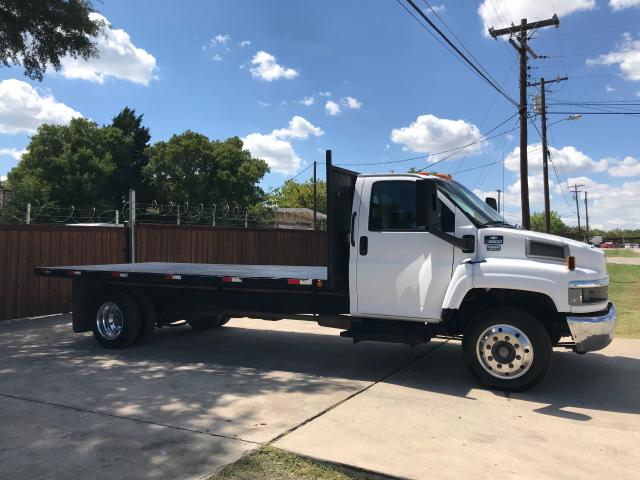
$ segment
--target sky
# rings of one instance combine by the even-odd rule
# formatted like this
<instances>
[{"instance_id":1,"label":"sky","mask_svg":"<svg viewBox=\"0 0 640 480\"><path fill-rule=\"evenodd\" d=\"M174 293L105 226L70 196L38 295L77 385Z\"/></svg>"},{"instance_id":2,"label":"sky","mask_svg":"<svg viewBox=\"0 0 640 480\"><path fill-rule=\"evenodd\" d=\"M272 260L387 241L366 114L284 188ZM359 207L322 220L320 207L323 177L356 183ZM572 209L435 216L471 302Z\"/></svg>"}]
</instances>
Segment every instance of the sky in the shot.
<instances>
[{"instance_id":1,"label":"sky","mask_svg":"<svg viewBox=\"0 0 640 480\"><path fill-rule=\"evenodd\" d=\"M96 14L109 25L98 38L99 58L86 61L64 59L61 72L49 71L42 82L28 80L18 66L0 68L0 178L18 163L40 123L65 124L78 115L106 125L126 105L144 115L144 124L150 128L153 143L190 129L218 140L238 135L254 156L265 159L272 169L261 184L267 192L290 178L309 179L313 162L324 163L324 150L332 148L334 163L362 172L405 172L411 167L449 173L483 198L503 190L506 219L519 223L519 133L515 106L461 62L401 7L405 0L327 0L320 2L293 0L249 0L183 1L157 0L153 2L122 0L95 2ZM567 75L569 80L548 87L549 118L549 143L554 165L550 175L551 205L568 224L576 225L576 205L567 185L579 184L588 192L591 227L640 228L640 116L589 114L577 120L566 120L574 112L640 111L640 0L486 0L480 1L416 0L427 16L472 55L513 100L518 98L518 58L506 39L491 39L486 29L506 27L525 18L532 22L558 14L561 26L535 30L529 43L536 53L548 58L530 59L530 82ZM540 135L529 126L529 186L532 213L543 209ZM528 92L530 103L539 90L533 86ZM584 224L584 200L580 192L580 212ZM466 149L438 154L471 143ZM590 106L570 105L576 102L593 102ZM318 176L324 178L323 165L318 166ZM539 127L539 118L531 111L532 119ZM595 102L621 102L612 106Z\"/></svg>"}]
</instances>

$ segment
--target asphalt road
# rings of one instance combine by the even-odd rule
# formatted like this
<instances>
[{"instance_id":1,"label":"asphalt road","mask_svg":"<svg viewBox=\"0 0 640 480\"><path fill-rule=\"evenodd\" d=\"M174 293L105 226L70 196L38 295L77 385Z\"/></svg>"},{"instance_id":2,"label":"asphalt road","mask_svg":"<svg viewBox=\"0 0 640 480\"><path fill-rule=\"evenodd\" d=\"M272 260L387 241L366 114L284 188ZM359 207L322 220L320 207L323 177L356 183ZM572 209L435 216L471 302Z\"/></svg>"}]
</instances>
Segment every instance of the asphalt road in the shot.
<instances>
[{"instance_id":1,"label":"asphalt road","mask_svg":"<svg viewBox=\"0 0 640 480\"><path fill-rule=\"evenodd\" d=\"M0 478L203 478L265 442L306 455L407 478L464 478L482 476L509 478L633 478L640 469L637 451L640 434L640 341L620 339L602 353L580 356L566 352L556 352L552 372L543 384L528 393L512 395L477 389L462 365L459 345L447 341L411 348L401 345L351 342L337 336L337 331L295 321L270 322L236 319L218 331L196 332L186 327L161 329L150 343L119 352L100 349L90 334L72 334L68 316L41 318L0 323Z\"/></svg>"}]
</instances>

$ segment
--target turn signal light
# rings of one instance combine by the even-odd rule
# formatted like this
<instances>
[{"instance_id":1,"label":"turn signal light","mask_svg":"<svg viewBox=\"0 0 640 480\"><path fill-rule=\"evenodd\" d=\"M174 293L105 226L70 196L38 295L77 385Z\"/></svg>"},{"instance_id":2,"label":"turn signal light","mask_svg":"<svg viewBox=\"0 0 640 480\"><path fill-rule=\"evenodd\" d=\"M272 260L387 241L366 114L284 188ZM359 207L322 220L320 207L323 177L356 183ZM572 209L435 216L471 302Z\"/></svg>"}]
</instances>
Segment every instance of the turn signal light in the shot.
<instances>
[{"instance_id":1,"label":"turn signal light","mask_svg":"<svg viewBox=\"0 0 640 480\"><path fill-rule=\"evenodd\" d=\"M568 270L572 271L575 270L576 266L576 261L574 256L569 256L567 257L566 258L566 262Z\"/></svg>"}]
</instances>

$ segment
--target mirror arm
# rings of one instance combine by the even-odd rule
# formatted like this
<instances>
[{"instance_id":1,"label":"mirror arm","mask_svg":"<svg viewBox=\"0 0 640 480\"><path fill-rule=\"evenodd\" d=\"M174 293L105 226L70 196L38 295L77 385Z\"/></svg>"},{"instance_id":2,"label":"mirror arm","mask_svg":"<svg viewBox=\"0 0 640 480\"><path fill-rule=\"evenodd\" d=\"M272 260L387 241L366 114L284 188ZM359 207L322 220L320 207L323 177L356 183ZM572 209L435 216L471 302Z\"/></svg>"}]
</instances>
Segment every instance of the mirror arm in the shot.
<instances>
[{"instance_id":1,"label":"mirror arm","mask_svg":"<svg viewBox=\"0 0 640 480\"><path fill-rule=\"evenodd\" d=\"M475 253L475 237L472 235L465 235L462 239L455 236L437 229L433 228L427 228L426 231L457 248L461 249L465 253Z\"/></svg>"}]
</instances>

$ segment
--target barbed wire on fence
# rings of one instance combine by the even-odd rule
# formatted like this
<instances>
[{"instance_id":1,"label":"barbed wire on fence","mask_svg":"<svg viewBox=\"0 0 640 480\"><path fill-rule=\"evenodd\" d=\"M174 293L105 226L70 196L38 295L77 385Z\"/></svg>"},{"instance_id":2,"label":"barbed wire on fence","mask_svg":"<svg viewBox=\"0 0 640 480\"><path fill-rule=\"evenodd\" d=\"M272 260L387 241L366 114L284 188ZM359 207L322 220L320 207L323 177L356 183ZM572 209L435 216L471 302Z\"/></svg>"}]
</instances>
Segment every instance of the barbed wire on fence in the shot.
<instances>
[{"instance_id":1,"label":"barbed wire on fence","mask_svg":"<svg viewBox=\"0 0 640 480\"><path fill-rule=\"evenodd\" d=\"M135 203L136 223L172 224L181 225L208 225L214 227L295 229L314 229L314 216L312 209L298 208L280 208L276 205L267 203L250 206L243 206L233 202L218 202L206 205L201 203L193 204L188 202L161 204L155 201L147 203ZM36 224L121 225L125 225L130 217L130 207L128 202L124 202L119 209L79 208L75 206L64 207L41 205L10 205L0 206L0 223L27 224ZM326 215L317 211L316 218L316 229L326 229Z\"/></svg>"}]
</instances>

